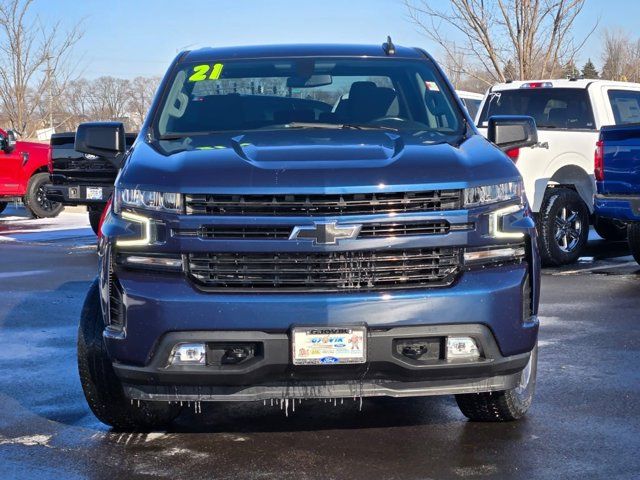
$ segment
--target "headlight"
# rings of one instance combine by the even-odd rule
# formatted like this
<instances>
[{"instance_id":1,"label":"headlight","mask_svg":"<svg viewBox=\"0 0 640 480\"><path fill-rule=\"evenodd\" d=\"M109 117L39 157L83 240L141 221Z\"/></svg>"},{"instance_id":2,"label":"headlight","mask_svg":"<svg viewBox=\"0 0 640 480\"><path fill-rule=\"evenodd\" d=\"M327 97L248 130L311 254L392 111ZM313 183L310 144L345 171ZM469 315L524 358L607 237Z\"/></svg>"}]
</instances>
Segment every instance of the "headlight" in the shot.
<instances>
[{"instance_id":1,"label":"headlight","mask_svg":"<svg viewBox=\"0 0 640 480\"><path fill-rule=\"evenodd\" d=\"M120 213L123 207L128 207L148 210L159 211L174 213L182 213L183 209L182 195L178 193L174 193L147 191L136 189L119 188L115 190L113 208L115 213Z\"/></svg>"},{"instance_id":2,"label":"headlight","mask_svg":"<svg viewBox=\"0 0 640 480\"><path fill-rule=\"evenodd\" d=\"M518 200L522 201L523 193L523 187L522 182L507 182L499 184L467 188L464 191L464 206L466 208L512 200Z\"/></svg>"}]
</instances>

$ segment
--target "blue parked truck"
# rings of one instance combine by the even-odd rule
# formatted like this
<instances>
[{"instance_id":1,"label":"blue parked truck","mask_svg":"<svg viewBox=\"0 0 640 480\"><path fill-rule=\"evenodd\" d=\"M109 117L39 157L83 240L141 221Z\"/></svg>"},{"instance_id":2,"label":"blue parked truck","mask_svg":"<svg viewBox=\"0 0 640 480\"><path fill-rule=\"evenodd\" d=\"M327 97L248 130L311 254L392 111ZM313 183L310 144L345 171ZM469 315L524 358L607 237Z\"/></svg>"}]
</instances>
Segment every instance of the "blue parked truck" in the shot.
<instances>
[{"instance_id":1,"label":"blue parked truck","mask_svg":"<svg viewBox=\"0 0 640 480\"><path fill-rule=\"evenodd\" d=\"M640 264L640 124L629 124L627 125L606 126L601 129L600 137L596 147L595 162L595 173L597 188L597 193L595 197L595 210L598 215L627 224L629 246L634 257Z\"/></svg>"},{"instance_id":2,"label":"blue parked truck","mask_svg":"<svg viewBox=\"0 0 640 480\"><path fill-rule=\"evenodd\" d=\"M81 381L89 405L100 421L123 430L171 423L184 406L219 401L265 401L290 406L302 400L454 394L463 413L473 420L502 421L519 419L528 410L535 389L540 275L534 225L518 171L502 150L536 143L536 126L530 117L491 118L487 140L480 135L437 63L420 49L396 47L389 40L381 46L309 45L203 49L179 54L167 72L136 142L127 151L122 123L83 123L76 133L75 148L80 152L107 157L121 165L112 206L101 229L99 276L87 295L79 327L78 356Z\"/></svg>"}]
</instances>

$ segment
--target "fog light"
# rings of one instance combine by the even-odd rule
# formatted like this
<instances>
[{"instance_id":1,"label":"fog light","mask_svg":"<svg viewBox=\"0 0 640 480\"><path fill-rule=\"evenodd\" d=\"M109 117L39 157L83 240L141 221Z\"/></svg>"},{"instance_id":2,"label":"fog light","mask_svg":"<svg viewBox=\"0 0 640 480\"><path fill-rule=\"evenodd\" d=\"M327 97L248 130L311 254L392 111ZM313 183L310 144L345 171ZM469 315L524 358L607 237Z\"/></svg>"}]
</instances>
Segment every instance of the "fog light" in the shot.
<instances>
[{"instance_id":1,"label":"fog light","mask_svg":"<svg viewBox=\"0 0 640 480\"><path fill-rule=\"evenodd\" d=\"M201 343L183 343L175 346L172 352L170 362L171 365L206 365L206 345Z\"/></svg>"},{"instance_id":2,"label":"fog light","mask_svg":"<svg viewBox=\"0 0 640 480\"><path fill-rule=\"evenodd\" d=\"M447 360L454 360L458 359L469 360L476 360L480 356L478 347L476 342L473 338L467 337L447 337Z\"/></svg>"}]
</instances>

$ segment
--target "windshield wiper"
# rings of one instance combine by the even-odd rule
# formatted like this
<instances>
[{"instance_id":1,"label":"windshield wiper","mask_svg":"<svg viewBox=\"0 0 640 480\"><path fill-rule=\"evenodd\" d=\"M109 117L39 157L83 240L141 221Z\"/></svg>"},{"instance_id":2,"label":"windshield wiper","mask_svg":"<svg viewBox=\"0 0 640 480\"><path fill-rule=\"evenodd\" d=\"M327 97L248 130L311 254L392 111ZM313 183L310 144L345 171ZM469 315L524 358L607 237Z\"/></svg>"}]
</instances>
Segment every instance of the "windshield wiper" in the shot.
<instances>
[{"instance_id":1,"label":"windshield wiper","mask_svg":"<svg viewBox=\"0 0 640 480\"><path fill-rule=\"evenodd\" d=\"M292 122L285 125L289 128L306 128L331 129L338 130L342 129L365 130L387 130L397 132L398 129L391 127L378 125L339 123L309 122Z\"/></svg>"},{"instance_id":2,"label":"windshield wiper","mask_svg":"<svg viewBox=\"0 0 640 480\"><path fill-rule=\"evenodd\" d=\"M176 133L172 133L159 136L157 140L176 140L193 137L194 136L202 136L211 134L212 132L202 131L204 132L192 132Z\"/></svg>"}]
</instances>

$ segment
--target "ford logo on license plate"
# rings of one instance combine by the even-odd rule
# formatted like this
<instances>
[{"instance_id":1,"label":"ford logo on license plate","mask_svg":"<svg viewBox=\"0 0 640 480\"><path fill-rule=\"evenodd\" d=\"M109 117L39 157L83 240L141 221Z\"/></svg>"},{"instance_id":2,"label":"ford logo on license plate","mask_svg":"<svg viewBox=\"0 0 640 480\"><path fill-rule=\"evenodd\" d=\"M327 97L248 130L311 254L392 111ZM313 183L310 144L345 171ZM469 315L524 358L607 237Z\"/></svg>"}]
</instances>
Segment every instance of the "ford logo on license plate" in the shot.
<instances>
[{"instance_id":1,"label":"ford logo on license plate","mask_svg":"<svg viewBox=\"0 0 640 480\"><path fill-rule=\"evenodd\" d=\"M334 357L324 357L320 359L320 362L324 364L334 364L339 362L338 358Z\"/></svg>"}]
</instances>

